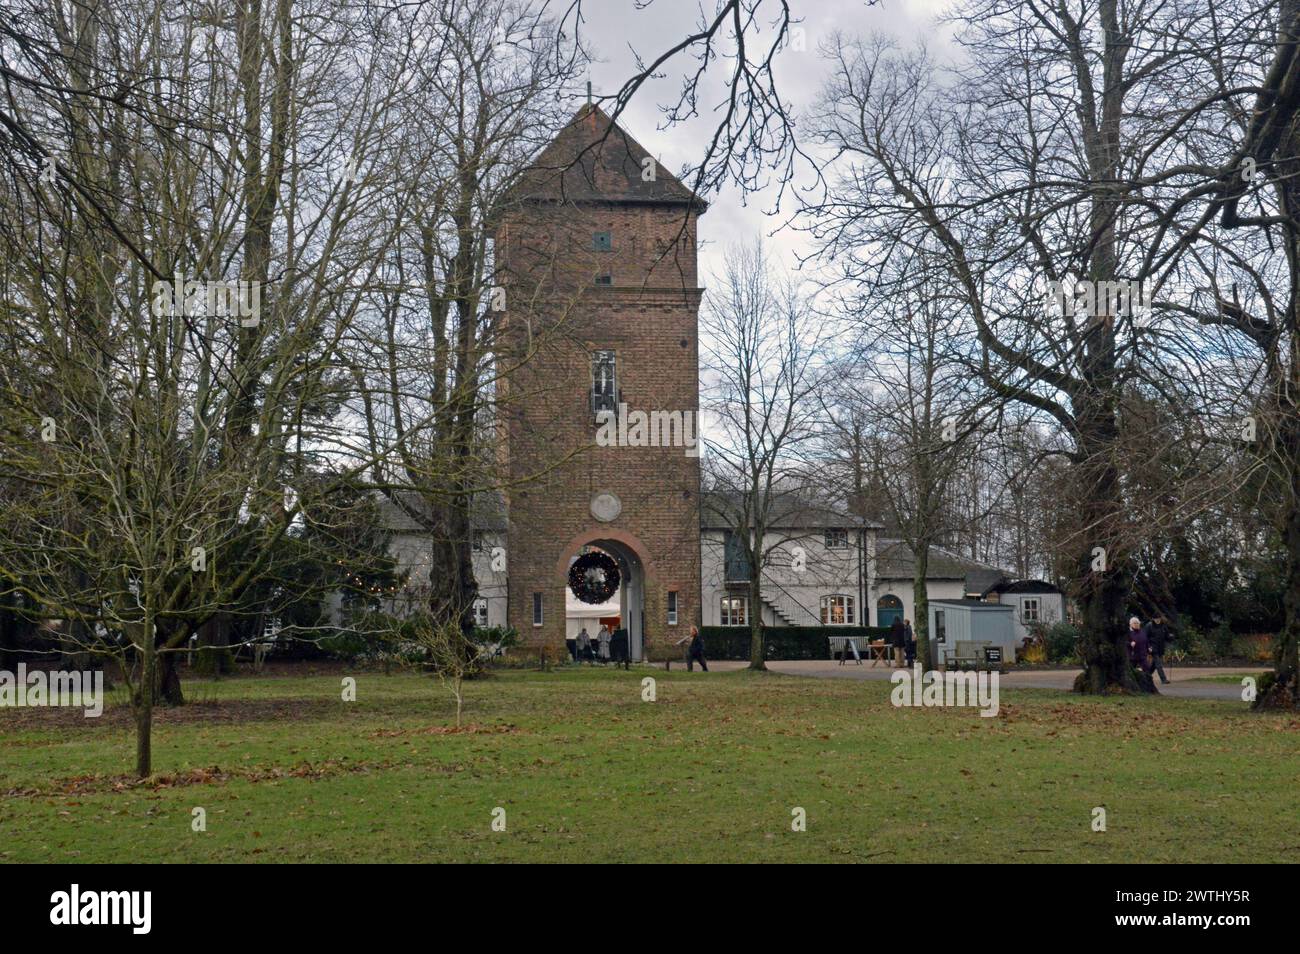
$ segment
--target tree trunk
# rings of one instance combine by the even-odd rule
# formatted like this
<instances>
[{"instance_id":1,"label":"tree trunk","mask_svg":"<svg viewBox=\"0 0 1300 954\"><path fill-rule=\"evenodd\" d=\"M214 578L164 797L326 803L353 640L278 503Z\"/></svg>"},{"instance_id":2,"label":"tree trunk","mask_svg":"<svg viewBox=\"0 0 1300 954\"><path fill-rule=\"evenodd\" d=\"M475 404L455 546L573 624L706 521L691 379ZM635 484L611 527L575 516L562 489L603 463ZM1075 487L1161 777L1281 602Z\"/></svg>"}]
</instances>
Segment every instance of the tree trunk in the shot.
<instances>
[{"instance_id":1,"label":"tree trunk","mask_svg":"<svg viewBox=\"0 0 1300 954\"><path fill-rule=\"evenodd\" d=\"M158 676L156 686L156 699L169 706L180 706L184 704L184 696L179 674L178 661L179 654L175 652L167 652L160 657L158 668Z\"/></svg>"},{"instance_id":2,"label":"tree trunk","mask_svg":"<svg viewBox=\"0 0 1300 954\"><path fill-rule=\"evenodd\" d=\"M916 552L913 585L913 598L915 619L913 623L913 631L917 644L916 661L921 667L922 671L930 671L932 667L928 629L928 593L926 585L926 578L928 574L928 544L923 544Z\"/></svg>"},{"instance_id":3,"label":"tree trunk","mask_svg":"<svg viewBox=\"0 0 1300 954\"><path fill-rule=\"evenodd\" d=\"M1281 395L1276 454L1290 474L1284 491L1286 498L1283 538L1286 554L1286 580L1283 596L1284 620L1274 647L1274 671L1266 677L1254 704L1255 709L1291 709L1300 707L1300 320L1292 334L1290 382L1290 393ZM1292 307L1300 307L1299 295Z\"/></svg>"},{"instance_id":4,"label":"tree trunk","mask_svg":"<svg viewBox=\"0 0 1300 954\"><path fill-rule=\"evenodd\" d=\"M1300 709L1300 233L1300 189L1294 178L1300 155L1300 136L1293 132L1287 141L1286 162L1277 170L1286 177L1279 186L1280 199L1286 212L1291 232L1287 246L1290 281L1287 321L1274 356L1267 356L1273 373L1277 421L1275 445L1264 450L1273 459L1269 462L1282 474L1283 513L1282 535L1286 556L1285 586L1283 594L1284 619L1274 647L1274 671L1264 679L1254 704L1255 709ZM1295 14L1294 3L1289 3L1280 14L1279 24L1292 23ZM1282 364L1281 350L1289 345L1289 360ZM1294 39L1281 30L1280 41L1287 44Z\"/></svg>"},{"instance_id":5,"label":"tree trunk","mask_svg":"<svg viewBox=\"0 0 1300 954\"><path fill-rule=\"evenodd\" d=\"M156 663L156 647L154 643L152 617L146 613L144 625L144 634L141 639L141 670L137 684L136 703L137 754L136 773L139 778L147 778L151 773L151 735Z\"/></svg>"},{"instance_id":6,"label":"tree trunk","mask_svg":"<svg viewBox=\"0 0 1300 954\"><path fill-rule=\"evenodd\" d=\"M1078 546L1076 594L1082 610L1082 633L1079 643L1084 672L1075 684L1076 691L1094 693L1139 691L1129 659L1126 614L1132 572L1127 555L1121 554L1123 509L1118 472L1112 460L1117 427L1110 404L1091 394L1085 403L1086 412L1079 415L1081 428L1079 460L1075 468L1076 488L1080 496L1081 535Z\"/></svg>"},{"instance_id":7,"label":"tree trunk","mask_svg":"<svg viewBox=\"0 0 1300 954\"><path fill-rule=\"evenodd\" d=\"M761 618L762 597L761 592L761 567L751 553L750 562L749 605L750 646L750 661L748 669L766 671L764 636ZM757 549L761 552L761 540Z\"/></svg>"}]
</instances>

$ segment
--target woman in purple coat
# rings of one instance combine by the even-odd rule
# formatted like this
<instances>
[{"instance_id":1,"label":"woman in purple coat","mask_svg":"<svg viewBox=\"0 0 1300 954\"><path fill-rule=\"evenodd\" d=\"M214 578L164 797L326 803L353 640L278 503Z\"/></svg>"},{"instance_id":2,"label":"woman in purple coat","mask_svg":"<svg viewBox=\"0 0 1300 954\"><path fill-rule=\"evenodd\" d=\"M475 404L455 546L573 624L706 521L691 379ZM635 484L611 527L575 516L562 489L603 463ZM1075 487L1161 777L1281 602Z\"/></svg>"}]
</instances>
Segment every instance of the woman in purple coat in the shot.
<instances>
[{"instance_id":1,"label":"woman in purple coat","mask_svg":"<svg viewBox=\"0 0 1300 954\"><path fill-rule=\"evenodd\" d=\"M1149 676L1152 671L1149 640L1146 628L1142 627L1140 621L1137 617L1131 617L1129 623L1129 653L1131 663Z\"/></svg>"}]
</instances>

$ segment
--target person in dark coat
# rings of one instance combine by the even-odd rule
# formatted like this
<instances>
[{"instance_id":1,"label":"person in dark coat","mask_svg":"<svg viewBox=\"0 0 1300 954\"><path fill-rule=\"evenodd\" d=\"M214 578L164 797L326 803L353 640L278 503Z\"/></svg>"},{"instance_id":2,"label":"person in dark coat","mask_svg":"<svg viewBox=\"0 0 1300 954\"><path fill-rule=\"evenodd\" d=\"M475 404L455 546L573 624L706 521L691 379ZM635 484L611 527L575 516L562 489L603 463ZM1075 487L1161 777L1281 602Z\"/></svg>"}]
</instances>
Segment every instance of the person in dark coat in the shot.
<instances>
[{"instance_id":1,"label":"person in dark coat","mask_svg":"<svg viewBox=\"0 0 1300 954\"><path fill-rule=\"evenodd\" d=\"M1129 622L1129 654L1131 663L1149 677L1151 672L1149 639L1147 629L1142 626L1140 620L1136 617L1132 617Z\"/></svg>"},{"instance_id":2,"label":"person in dark coat","mask_svg":"<svg viewBox=\"0 0 1300 954\"><path fill-rule=\"evenodd\" d=\"M910 668L914 664L916 655L916 640L910 619L904 621L905 633L905 644L906 666Z\"/></svg>"},{"instance_id":3,"label":"person in dark coat","mask_svg":"<svg viewBox=\"0 0 1300 954\"><path fill-rule=\"evenodd\" d=\"M1154 671L1159 674L1162 683L1167 685L1169 681L1163 668L1163 659L1168 643L1174 639L1172 632L1163 616L1157 616L1147 628L1147 633Z\"/></svg>"},{"instance_id":4,"label":"person in dark coat","mask_svg":"<svg viewBox=\"0 0 1300 954\"><path fill-rule=\"evenodd\" d=\"M629 634L626 628L621 627L613 631L610 643L610 651L612 659L616 665L621 662L626 671L629 667L630 654L629 649Z\"/></svg>"},{"instance_id":5,"label":"person in dark coat","mask_svg":"<svg viewBox=\"0 0 1300 954\"><path fill-rule=\"evenodd\" d=\"M688 671L693 671L693 662L699 662L703 671L708 672L707 664L704 654L704 643L698 628L693 625L687 660Z\"/></svg>"},{"instance_id":6,"label":"person in dark coat","mask_svg":"<svg viewBox=\"0 0 1300 954\"><path fill-rule=\"evenodd\" d=\"M894 661L896 668L904 665L904 657L906 641L906 632L903 619L900 615L894 619L890 629L889 641L894 651Z\"/></svg>"}]
</instances>

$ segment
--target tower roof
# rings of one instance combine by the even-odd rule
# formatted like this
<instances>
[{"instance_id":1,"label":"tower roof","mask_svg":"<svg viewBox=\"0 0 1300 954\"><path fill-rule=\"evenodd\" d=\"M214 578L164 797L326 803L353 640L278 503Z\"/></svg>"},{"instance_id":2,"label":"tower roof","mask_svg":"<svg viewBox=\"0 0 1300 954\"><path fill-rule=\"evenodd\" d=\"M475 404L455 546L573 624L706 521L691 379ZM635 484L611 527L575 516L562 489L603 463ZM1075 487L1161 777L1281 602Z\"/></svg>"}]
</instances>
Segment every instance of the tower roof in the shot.
<instances>
[{"instance_id":1,"label":"tower roof","mask_svg":"<svg viewBox=\"0 0 1300 954\"><path fill-rule=\"evenodd\" d=\"M621 127L596 105L585 104L522 175L510 193L515 201L608 202L689 205L702 213L708 205L670 173ZM648 180L642 173L653 164L654 177Z\"/></svg>"}]
</instances>

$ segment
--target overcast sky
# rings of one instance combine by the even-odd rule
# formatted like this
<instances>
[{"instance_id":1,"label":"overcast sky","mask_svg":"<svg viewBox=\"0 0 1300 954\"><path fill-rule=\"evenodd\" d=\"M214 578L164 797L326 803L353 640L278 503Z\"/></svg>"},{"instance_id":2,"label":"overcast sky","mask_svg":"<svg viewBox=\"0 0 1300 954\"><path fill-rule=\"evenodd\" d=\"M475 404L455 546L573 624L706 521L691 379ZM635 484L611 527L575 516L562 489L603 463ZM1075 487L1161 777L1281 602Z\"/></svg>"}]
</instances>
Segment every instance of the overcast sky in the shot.
<instances>
[{"instance_id":1,"label":"overcast sky","mask_svg":"<svg viewBox=\"0 0 1300 954\"><path fill-rule=\"evenodd\" d=\"M922 38L940 60L948 46L950 28L935 21L952 0L881 0L873 7L864 0L791 0L792 17L801 21L805 50L785 49L777 60L778 89L794 110L796 123L816 98L828 75L829 67L818 48L835 29L849 35L890 34L906 46ZM692 32L700 20L700 0L613 0L588 0L583 4L585 37L600 60L592 66L591 78L595 92L611 94L635 72L635 53L650 61ZM721 80L730 67L725 61L715 64L709 99L700 102L701 119L667 131L661 108L676 101L683 71L695 67L694 59L682 54L665 66L665 78L644 86L620 120L627 131L674 173L701 160L707 139L717 120L705 110L721 102L726 92ZM718 263L726 243L771 233L769 242L782 265L794 267L796 250L805 254L810 251L804 235L782 225L788 215L772 216L776 190L746 197L735 187L726 187L720 194L707 196L712 206L700 225L700 250L703 282ZM712 13L715 0L703 0L704 7ZM776 14L780 3L763 4Z\"/></svg>"}]
</instances>

